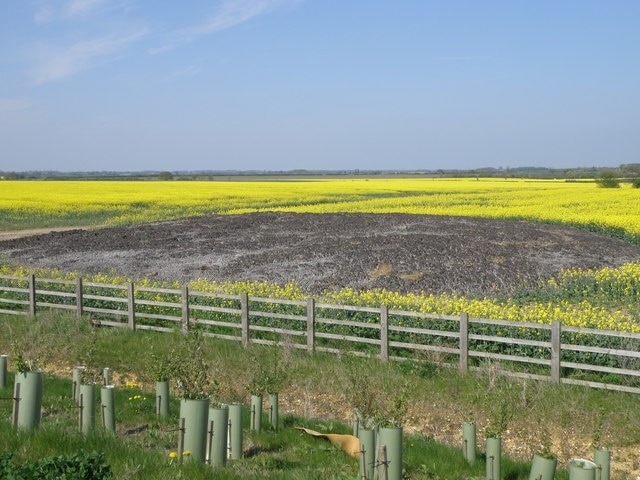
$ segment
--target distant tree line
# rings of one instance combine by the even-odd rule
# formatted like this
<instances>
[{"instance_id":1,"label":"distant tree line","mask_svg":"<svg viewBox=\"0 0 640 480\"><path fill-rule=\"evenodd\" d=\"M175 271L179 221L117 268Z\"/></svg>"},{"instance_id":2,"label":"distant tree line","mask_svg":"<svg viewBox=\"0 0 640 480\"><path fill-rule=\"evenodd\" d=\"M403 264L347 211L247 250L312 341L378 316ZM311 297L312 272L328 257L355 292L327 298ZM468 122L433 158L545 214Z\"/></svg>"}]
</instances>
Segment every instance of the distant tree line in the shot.
<instances>
[{"instance_id":1,"label":"distant tree line","mask_svg":"<svg viewBox=\"0 0 640 480\"><path fill-rule=\"evenodd\" d=\"M292 177L325 176L337 177L406 176L432 178L446 177L461 178L475 177L480 178L520 178L541 179L594 180L600 186L608 188L619 186L621 182L631 182L635 188L640 188L640 163L624 164L614 168L606 167L581 167L560 169L541 167L520 167L464 169L374 170L312 170L300 169L284 171L256 170L209 170L187 171L146 171L130 172L108 171L65 172L55 171L0 171L0 179L11 180L78 180L82 179L113 180L203 180L232 179L236 177L277 177L288 176Z\"/></svg>"}]
</instances>

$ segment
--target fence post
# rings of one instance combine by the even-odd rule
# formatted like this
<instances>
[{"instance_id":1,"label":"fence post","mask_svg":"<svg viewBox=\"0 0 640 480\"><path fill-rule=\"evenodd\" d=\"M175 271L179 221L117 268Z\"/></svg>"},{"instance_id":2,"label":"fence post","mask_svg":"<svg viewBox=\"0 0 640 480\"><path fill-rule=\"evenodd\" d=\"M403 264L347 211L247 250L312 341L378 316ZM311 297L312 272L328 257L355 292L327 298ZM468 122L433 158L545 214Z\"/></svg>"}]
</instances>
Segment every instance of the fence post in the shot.
<instances>
[{"instance_id":1,"label":"fence post","mask_svg":"<svg viewBox=\"0 0 640 480\"><path fill-rule=\"evenodd\" d=\"M249 344L249 308L248 293L244 292L240 293L241 313L241 329L242 331L241 335L242 345L246 348Z\"/></svg>"},{"instance_id":2,"label":"fence post","mask_svg":"<svg viewBox=\"0 0 640 480\"><path fill-rule=\"evenodd\" d=\"M389 357L389 341L388 334L389 330L388 317L388 306L382 305L380 308L380 358L384 361L388 361Z\"/></svg>"},{"instance_id":3,"label":"fence post","mask_svg":"<svg viewBox=\"0 0 640 480\"><path fill-rule=\"evenodd\" d=\"M561 322L554 320L551 326L551 381L555 383L560 383L561 379L561 371L560 367L561 361Z\"/></svg>"},{"instance_id":4,"label":"fence post","mask_svg":"<svg viewBox=\"0 0 640 480\"><path fill-rule=\"evenodd\" d=\"M468 314L464 312L460 314L460 321L459 344L460 351L459 356L459 370L460 374L466 374L468 370L468 354L469 350L468 333L468 329L469 323Z\"/></svg>"},{"instance_id":5,"label":"fence post","mask_svg":"<svg viewBox=\"0 0 640 480\"><path fill-rule=\"evenodd\" d=\"M29 287L28 285L29 293L29 315L33 318L36 314L36 284L35 275L31 274L29 277Z\"/></svg>"},{"instance_id":6,"label":"fence post","mask_svg":"<svg viewBox=\"0 0 640 480\"><path fill-rule=\"evenodd\" d=\"M315 302L314 298L308 298L307 303L307 350L310 352L314 352L315 348Z\"/></svg>"},{"instance_id":7,"label":"fence post","mask_svg":"<svg viewBox=\"0 0 640 480\"><path fill-rule=\"evenodd\" d=\"M183 334L187 334L189 330L189 293L188 286L184 285L182 288L182 314L181 323L182 321L181 329Z\"/></svg>"},{"instance_id":8,"label":"fence post","mask_svg":"<svg viewBox=\"0 0 640 480\"><path fill-rule=\"evenodd\" d=\"M76 300L76 317L82 317L83 313L83 281L81 277L77 277L76 282L75 290Z\"/></svg>"},{"instance_id":9,"label":"fence post","mask_svg":"<svg viewBox=\"0 0 640 480\"><path fill-rule=\"evenodd\" d=\"M133 282L129 282L127 288L128 310L128 325L131 330L136 330L135 319L135 305L134 290L134 286Z\"/></svg>"}]
</instances>

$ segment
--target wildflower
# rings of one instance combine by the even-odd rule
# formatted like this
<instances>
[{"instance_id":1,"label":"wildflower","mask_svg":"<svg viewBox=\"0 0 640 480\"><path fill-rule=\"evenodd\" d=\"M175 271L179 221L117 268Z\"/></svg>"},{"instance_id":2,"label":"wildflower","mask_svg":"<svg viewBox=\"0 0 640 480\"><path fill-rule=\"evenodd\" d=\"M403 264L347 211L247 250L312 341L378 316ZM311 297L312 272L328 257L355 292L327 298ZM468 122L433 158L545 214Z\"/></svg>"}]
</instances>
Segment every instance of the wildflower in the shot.
<instances>
[{"instance_id":1,"label":"wildflower","mask_svg":"<svg viewBox=\"0 0 640 480\"><path fill-rule=\"evenodd\" d=\"M172 450L169 454L169 458L171 459L175 459L179 457L178 456L177 452L173 451Z\"/></svg>"},{"instance_id":2,"label":"wildflower","mask_svg":"<svg viewBox=\"0 0 640 480\"><path fill-rule=\"evenodd\" d=\"M191 454L191 452L187 450L183 452L183 456L190 456Z\"/></svg>"}]
</instances>

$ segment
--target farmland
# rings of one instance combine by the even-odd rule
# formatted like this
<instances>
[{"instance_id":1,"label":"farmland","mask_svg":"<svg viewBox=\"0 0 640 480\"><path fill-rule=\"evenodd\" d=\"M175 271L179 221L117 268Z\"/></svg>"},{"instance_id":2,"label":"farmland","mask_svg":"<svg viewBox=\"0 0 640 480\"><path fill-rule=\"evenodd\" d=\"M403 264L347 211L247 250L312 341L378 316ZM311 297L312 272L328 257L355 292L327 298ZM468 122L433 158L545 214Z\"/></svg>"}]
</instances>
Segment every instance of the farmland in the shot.
<instances>
[{"instance_id":1,"label":"farmland","mask_svg":"<svg viewBox=\"0 0 640 480\"><path fill-rule=\"evenodd\" d=\"M465 216L499 219L525 220L574 226L620 238L638 244L640 240L640 208L637 208L640 191L626 186L619 189L603 189L590 182L470 179L315 179L311 180L184 182L14 181L2 181L0 192L0 230L14 230L47 226L123 225L209 214L233 214L264 211L311 213L399 213Z\"/></svg>"},{"instance_id":2,"label":"farmland","mask_svg":"<svg viewBox=\"0 0 640 480\"><path fill-rule=\"evenodd\" d=\"M547 323L556 318L566 325L636 331L640 322L639 301L640 265L638 189L599 189L592 183L578 183L507 180L332 180L259 182L0 182L2 231L60 226L80 228L0 242L1 262L0 273L25 273L39 269L66 278L77 272L99 282L120 283L128 278L143 279L144 285L188 283L196 290L247 291L253 295L300 299L313 292L337 302L361 305L382 305L438 313L468 312L471 316ZM461 416L434 421L436 436L450 422L453 444ZM625 437L625 445L636 444L636 438Z\"/></svg>"},{"instance_id":3,"label":"farmland","mask_svg":"<svg viewBox=\"0 0 640 480\"><path fill-rule=\"evenodd\" d=\"M473 316L548 323L557 318L566 325L629 331L640 330L638 306L640 211L637 207L638 188L602 189L590 183L508 180L357 179L352 180L197 182L2 182L0 205L4 230L50 226L104 226L99 229L78 230L1 242L6 274L16 265L92 275L113 275L159 282L191 282L198 289L255 290L261 295L323 295L347 303L390 306L446 314L466 312Z\"/></svg>"}]
</instances>

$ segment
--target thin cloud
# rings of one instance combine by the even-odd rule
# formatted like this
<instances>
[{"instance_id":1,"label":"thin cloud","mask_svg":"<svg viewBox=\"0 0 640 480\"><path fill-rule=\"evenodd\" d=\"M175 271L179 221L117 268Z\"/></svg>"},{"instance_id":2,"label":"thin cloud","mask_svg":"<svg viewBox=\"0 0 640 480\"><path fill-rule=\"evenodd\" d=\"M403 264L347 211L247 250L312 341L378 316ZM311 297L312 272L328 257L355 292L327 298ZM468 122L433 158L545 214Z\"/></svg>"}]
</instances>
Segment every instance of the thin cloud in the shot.
<instances>
[{"instance_id":1,"label":"thin cloud","mask_svg":"<svg viewBox=\"0 0 640 480\"><path fill-rule=\"evenodd\" d=\"M85 18L97 12L107 9L111 9L121 8L126 5L126 1L116 2L107 2L107 0L68 0L61 4L57 5L49 1L42 3L34 15L34 21L39 24L50 23L55 21L64 20L68 21L80 18Z\"/></svg>"},{"instance_id":2,"label":"thin cloud","mask_svg":"<svg viewBox=\"0 0 640 480\"><path fill-rule=\"evenodd\" d=\"M188 44L200 37L216 33L228 29L257 17L268 13L276 9L285 4L294 2L297 0L221 0L217 13L210 17L206 22L196 25L175 31L169 35L169 41L161 47L150 49L149 53L153 55L165 52L182 45Z\"/></svg>"},{"instance_id":3,"label":"thin cloud","mask_svg":"<svg viewBox=\"0 0 640 480\"><path fill-rule=\"evenodd\" d=\"M106 0L71 0L65 5L64 10L65 14L71 17L73 17L87 14L104 4Z\"/></svg>"},{"instance_id":4,"label":"thin cloud","mask_svg":"<svg viewBox=\"0 0 640 480\"><path fill-rule=\"evenodd\" d=\"M274 9L282 4L284 0L227 0L221 3L218 13L209 19L204 24L192 27L185 31L186 35L197 36L205 35L227 29L256 17Z\"/></svg>"},{"instance_id":5,"label":"thin cloud","mask_svg":"<svg viewBox=\"0 0 640 480\"><path fill-rule=\"evenodd\" d=\"M42 47L40 53L41 63L33 72L33 78L34 84L39 85L68 77L93 66L97 59L109 57L119 53L129 45L139 40L146 35L147 31L139 31L128 35L117 37L105 37L79 42L63 49L57 49L49 47Z\"/></svg>"}]
</instances>

